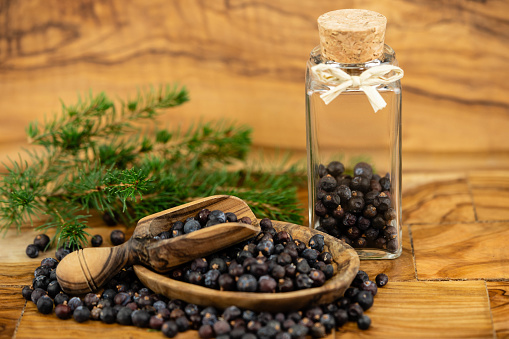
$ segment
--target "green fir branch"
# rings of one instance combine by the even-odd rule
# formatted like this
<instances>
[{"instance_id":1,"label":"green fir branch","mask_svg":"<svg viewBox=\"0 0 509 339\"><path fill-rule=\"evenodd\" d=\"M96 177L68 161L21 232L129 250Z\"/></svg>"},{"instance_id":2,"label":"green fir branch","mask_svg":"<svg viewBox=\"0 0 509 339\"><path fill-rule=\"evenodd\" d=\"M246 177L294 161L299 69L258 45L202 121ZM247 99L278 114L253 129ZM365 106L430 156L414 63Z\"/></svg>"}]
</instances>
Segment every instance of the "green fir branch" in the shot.
<instances>
[{"instance_id":1,"label":"green fir branch","mask_svg":"<svg viewBox=\"0 0 509 339\"><path fill-rule=\"evenodd\" d=\"M165 86L138 93L135 98L115 103L103 93L80 98L75 106L62 104L62 113L42 123L34 122L27 127L27 136L32 144L42 146L42 150L26 150L26 160L20 159L4 165L7 171L0 179L0 228L5 230L38 220L42 221L39 231L56 230L52 244L78 248L86 246L89 210L93 209L114 216L127 225L133 225L144 216L200 198L216 194L228 194L238 196L246 201L257 216L300 223L302 218L296 193L297 187L306 183L304 172L294 166L288 166L284 159L268 171L246 161L251 145L251 128L224 121L197 123L184 130L178 126L141 131L139 122L154 122L167 109L181 105L189 99L185 87Z\"/></svg>"}]
</instances>

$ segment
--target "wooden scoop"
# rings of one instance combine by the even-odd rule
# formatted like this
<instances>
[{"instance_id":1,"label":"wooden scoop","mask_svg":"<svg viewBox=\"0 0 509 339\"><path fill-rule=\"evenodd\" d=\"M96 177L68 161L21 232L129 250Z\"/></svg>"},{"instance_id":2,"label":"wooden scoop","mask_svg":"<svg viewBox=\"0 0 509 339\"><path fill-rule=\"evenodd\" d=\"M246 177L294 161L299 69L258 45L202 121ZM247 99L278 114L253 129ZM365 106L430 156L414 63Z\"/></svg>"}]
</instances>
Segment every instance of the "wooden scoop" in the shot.
<instances>
[{"instance_id":1,"label":"wooden scoop","mask_svg":"<svg viewBox=\"0 0 509 339\"><path fill-rule=\"evenodd\" d=\"M109 248L87 248L70 253L58 264L56 272L58 281L64 292L72 294L82 294L96 291L107 282L125 266L139 264L149 267L159 272L167 272L173 267L200 257L208 255L254 236L260 232L258 221L253 213L245 202L236 197L223 195L209 197L170 209L142 218L138 223L132 237L122 245ZM246 216L252 219L252 225L241 223L228 223L216 225L174 238L162 240L157 240L153 237L164 231L168 231L175 221L182 221L189 217L193 217L204 208L235 213L239 219Z\"/></svg>"}]
</instances>

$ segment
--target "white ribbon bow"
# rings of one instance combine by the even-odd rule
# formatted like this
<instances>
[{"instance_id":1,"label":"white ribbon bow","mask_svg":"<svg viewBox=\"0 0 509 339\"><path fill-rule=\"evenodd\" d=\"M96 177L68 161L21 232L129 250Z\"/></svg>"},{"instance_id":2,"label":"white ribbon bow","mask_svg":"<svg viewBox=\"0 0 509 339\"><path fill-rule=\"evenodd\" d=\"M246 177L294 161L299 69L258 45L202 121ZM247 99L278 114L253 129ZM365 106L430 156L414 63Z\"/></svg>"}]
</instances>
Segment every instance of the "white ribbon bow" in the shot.
<instances>
[{"instance_id":1,"label":"white ribbon bow","mask_svg":"<svg viewBox=\"0 0 509 339\"><path fill-rule=\"evenodd\" d=\"M333 65L325 64L320 64L315 66L311 67L312 72L323 82L332 85L329 90L322 94L320 96L326 105L333 101L339 94L348 88L358 88L366 94L370 103L373 108L375 113L386 106L386 102L377 90L376 87L381 84L388 84L402 78L404 74L403 70L397 66L387 65L375 66L366 70L359 76L351 76L345 72ZM395 72L391 77L386 77L391 71Z\"/></svg>"}]
</instances>

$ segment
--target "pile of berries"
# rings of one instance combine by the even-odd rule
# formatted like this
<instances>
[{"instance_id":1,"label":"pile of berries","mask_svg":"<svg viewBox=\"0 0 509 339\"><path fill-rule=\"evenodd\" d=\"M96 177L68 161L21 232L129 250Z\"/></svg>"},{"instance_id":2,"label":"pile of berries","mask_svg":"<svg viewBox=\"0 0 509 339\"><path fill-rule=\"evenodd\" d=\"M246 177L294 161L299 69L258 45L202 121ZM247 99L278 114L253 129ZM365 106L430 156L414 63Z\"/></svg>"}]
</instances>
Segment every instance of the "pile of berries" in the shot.
<instances>
[{"instance_id":1,"label":"pile of berries","mask_svg":"<svg viewBox=\"0 0 509 339\"><path fill-rule=\"evenodd\" d=\"M356 248L363 248L367 247L385 249L391 252L396 252L399 248L398 230L395 224L396 212L392 205L391 194L391 182L388 175L381 177L373 172L372 167L363 161L354 166L353 176L344 174L345 168L340 161L332 161L326 166L320 164L318 168L319 179L316 185L316 200L314 208L315 215L319 217L317 229L336 237Z\"/></svg>"},{"instance_id":2,"label":"pile of berries","mask_svg":"<svg viewBox=\"0 0 509 339\"><path fill-rule=\"evenodd\" d=\"M191 329L196 330L201 338L224 338L241 339L274 338L280 339L303 338L307 335L319 338L351 321L356 322L359 328L363 330L370 328L371 320L365 313L373 304L373 298L377 292L377 287L386 286L388 279L385 274L379 274L376 278L376 284L369 280L365 272L359 271L345 295L329 304L311 307L305 310L282 313L255 312L248 310L242 310L235 306L231 306L221 311L213 307L203 307L155 294L140 283L131 267L125 268L109 282L102 293L89 293L82 298L70 296L62 292L58 283L55 279L55 271L58 261L52 258L45 258L34 272L35 278L31 287L23 287L22 294L25 299L36 304L38 311L44 314L55 313L58 318L63 319L74 318L76 322L101 321L106 324L115 323L159 330L167 337L175 337L180 332L184 332Z\"/></svg>"},{"instance_id":3,"label":"pile of berries","mask_svg":"<svg viewBox=\"0 0 509 339\"><path fill-rule=\"evenodd\" d=\"M335 273L332 264L332 254L324 250L324 236L320 234L314 235L307 244L299 239L295 239L286 231L278 231L274 228L270 219L261 219L260 226L262 231L258 236L207 257L196 259L190 263L173 270L169 274L170 278L224 291L261 292L265 293L285 292L321 286ZM184 225L184 231L190 222L199 222L191 218L184 223L176 222ZM227 213L233 215L232 220L236 220L235 214ZM202 214L204 210L199 213L197 218ZM175 232L174 225L171 232ZM217 211L211 211L211 215Z\"/></svg>"}]
</instances>

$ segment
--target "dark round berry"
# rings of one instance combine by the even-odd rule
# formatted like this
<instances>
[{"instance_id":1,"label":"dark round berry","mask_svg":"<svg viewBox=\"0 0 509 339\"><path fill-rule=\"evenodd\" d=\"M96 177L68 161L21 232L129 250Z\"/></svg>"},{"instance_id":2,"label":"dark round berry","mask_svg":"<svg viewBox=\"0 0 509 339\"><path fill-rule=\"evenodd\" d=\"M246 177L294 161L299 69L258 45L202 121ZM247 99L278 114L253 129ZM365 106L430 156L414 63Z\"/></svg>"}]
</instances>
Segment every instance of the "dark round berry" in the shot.
<instances>
[{"instance_id":1,"label":"dark round berry","mask_svg":"<svg viewBox=\"0 0 509 339\"><path fill-rule=\"evenodd\" d=\"M30 301L33 290L30 286L24 286L22 290L22 295L26 300Z\"/></svg>"},{"instance_id":2,"label":"dark round berry","mask_svg":"<svg viewBox=\"0 0 509 339\"><path fill-rule=\"evenodd\" d=\"M258 283L258 290L263 293L274 293L276 289L277 285L277 284L276 280L272 277L267 275L264 275L259 278Z\"/></svg>"},{"instance_id":3,"label":"dark round berry","mask_svg":"<svg viewBox=\"0 0 509 339\"><path fill-rule=\"evenodd\" d=\"M359 288L354 287L350 287L345 291L344 296L344 297L348 298L352 300L356 300L355 299L360 290L359 289Z\"/></svg>"},{"instance_id":4,"label":"dark round berry","mask_svg":"<svg viewBox=\"0 0 509 339\"><path fill-rule=\"evenodd\" d=\"M341 201L340 196L336 193L326 194L322 199L322 202L325 207L329 209L334 209L338 207L340 205Z\"/></svg>"},{"instance_id":5,"label":"dark round berry","mask_svg":"<svg viewBox=\"0 0 509 339\"><path fill-rule=\"evenodd\" d=\"M221 273L225 273L227 271L228 267L224 259L220 258L213 258L210 262L209 267L210 265L210 269L217 270Z\"/></svg>"},{"instance_id":6,"label":"dark round berry","mask_svg":"<svg viewBox=\"0 0 509 339\"><path fill-rule=\"evenodd\" d=\"M371 226L371 222L369 219L362 216L360 216L357 220L357 226L361 231L365 231Z\"/></svg>"},{"instance_id":7,"label":"dark round berry","mask_svg":"<svg viewBox=\"0 0 509 339\"><path fill-rule=\"evenodd\" d=\"M55 281L50 281L50 282L47 287L47 290L48 294L51 298L55 298L56 295L61 292L61 288L58 282L59 281L53 280Z\"/></svg>"},{"instance_id":8,"label":"dark round berry","mask_svg":"<svg viewBox=\"0 0 509 339\"><path fill-rule=\"evenodd\" d=\"M310 238L309 243L308 243L311 248L320 252L322 252L325 244L324 240L324 236L320 234L315 234Z\"/></svg>"},{"instance_id":9,"label":"dark round berry","mask_svg":"<svg viewBox=\"0 0 509 339\"><path fill-rule=\"evenodd\" d=\"M41 262L41 266L49 267L51 269L56 268L58 264L58 262L56 259L49 257L48 258L44 258Z\"/></svg>"},{"instance_id":10,"label":"dark round berry","mask_svg":"<svg viewBox=\"0 0 509 339\"><path fill-rule=\"evenodd\" d=\"M196 216L196 220L199 221L202 226L205 226L206 222L207 223L210 212L210 210L206 209L202 209L204 210L199 211L197 215Z\"/></svg>"},{"instance_id":11,"label":"dark round berry","mask_svg":"<svg viewBox=\"0 0 509 339\"><path fill-rule=\"evenodd\" d=\"M267 218L263 218L260 222L260 226L262 231L265 232L269 229L273 228L273 226L271 220Z\"/></svg>"},{"instance_id":12,"label":"dark round berry","mask_svg":"<svg viewBox=\"0 0 509 339\"><path fill-rule=\"evenodd\" d=\"M44 251L46 249L50 242L50 238L45 234L40 234L35 237L33 244L37 246L40 251Z\"/></svg>"},{"instance_id":13,"label":"dark round berry","mask_svg":"<svg viewBox=\"0 0 509 339\"><path fill-rule=\"evenodd\" d=\"M49 296L45 295L42 295L37 301L37 308L40 313L46 314L50 314L53 310L53 301Z\"/></svg>"},{"instance_id":14,"label":"dark round berry","mask_svg":"<svg viewBox=\"0 0 509 339\"><path fill-rule=\"evenodd\" d=\"M368 164L364 162L360 162L354 166L354 176L358 176L363 177L369 180L371 180L373 173L372 167Z\"/></svg>"},{"instance_id":15,"label":"dark round berry","mask_svg":"<svg viewBox=\"0 0 509 339\"><path fill-rule=\"evenodd\" d=\"M116 315L114 309L111 307L104 307L101 312L100 315L100 320L105 323L107 324L111 324L115 322L116 320Z\"/></svg>"},{"instance_id":16,"label":"dark round berry","mask_svg":"<svg viewBox=\"0 0 509 339\"><path fill-rule=\"evenodd\" d=\"M89 309L87 307L83 306L79 306L74 310L73 315L74 320L80 323L82 323L90 319L91 313Z\"/></svg>"},{"instance_id":17,"label":"dark round berry","mask_svg":"<svg viewBox=\"0 0 509 339\"><path fill-rule=\"evenodd\" d=\"M337 161L331 161L327 166L327 172L333 176L335 177L339 176L344 172L345 168L343 164L341 162Z\"/></svg>"},{"instance_id":18,"label":"dark round berry","mask_svg":"<svg viewBox=\"0 0 509 339\"><path fill-rule=\"evenodd\" d=\"M191 219L187 221L186 222L183 229L185 234L188 234L198 230L201 229L201 225L200 225L199 221L198 221L194 219Z\"/></svg>"},{"instance_id":19,"label":"dark round berry","mask_svg":"<svg viewBox=\"0 0 509 339\"><path fill-rule=\"evenodd\" d=\"M352 197L352 193L350 188L348 186L344 185L340 185L337 189L336 192L339 196L341 200L341 201L346 202Z\"/></svg>"},{"instance_id":20,"label":"dark round berry","mask_svg":"<svg viewBox=\"0 0 509 339\"><path fill-rule=\"evenodd\" d=\"M70 250L64 247L60 247L60 248L56 250L55 255L56 259L59 261L60 261L66 256L70 253Z\"/></svg>"},{"instance_id":21,"label":"dark round berry","mask_svg":"<svg viewBox=\"0 0 509 339\"><path fill-rule=\"evenodd\" d=\"M336 187L337 186L337 182L335 178L329 174L325 175L327 176L322 177L319 181L319 187L325 191L329 192L333 191Z\"/></svg>"},{"instance_id":22,"label":"dark round berry","mask_svg":"<svg viewBox=\"0 0 509 339\"><path fill-rule=\"evenodd\" d=\"M218 283L218 279L221 274L219 270L212 269L212 270L207 271L204 276L204 286L210 288L214 289L218 289L219 287Z\"/></svg>"},{"instance_id":23,"label":"dark round berry","mask_svg":"<svg viewBox=\"0 0 509 339\"><path fill-rule=\"evenodd\" d=\"M85 295L83 299L83 304L91 310L92 310L94 306L98 306L96 305L98 304L100 295L98 295L93 293L89 293Z\"/></svg>"},{"instance_id":24,"label":"dark round berry","mask_svg":"<svg viewBox=\"0 0 509 339\"><path fill-rule=\"evenodd\" d=\"M47 290L48 285L50 282L49 278L45 276L41 275L34 278L32 284L34 288L35 289L40 288L44 290Z\"/></svg>"},{"instance_id":25,"label":"dark round berry","mask_svg":"<svg viewBox=\"0 0 509 339\"><path fill-rule=\"evenodd\" d=\"M122 325L131 325L132 323L131 315L133 312L130 308L126 307L122 307L117 313L116 318L116 322Z\"/></svg>"},{"instance_id":26,"label":"dark round berry","mask_svg":"<svg viewBox=\"0 0 509 339\"><path fill-rule=\"evenodd\" d=\"M124 292L119 292L119 293L115 295L113 300L116 305L120 305L124 306L131 302L132 301L131 297L128 293Z\"/></svg>"},{"instance_id":27,"label":"dark round berry","mask_svg":"<svg viewBox=\"0 0 509 339\"><path fill-rule=\"evenodd\" d=\"M387 195L386 193L382 192L375 198L373 203L376 208L380 211L387 211L391 206L391 200Z\"/></svg>"},{"instance_id":28,"label":"dark round berry","mask_svg":"<svg viewBox=\"0 0 509 339\"><path fill-rule=\"evenodd\" d=\"M302 274L302 273L297 275L295 281L295 285L297 289L304 289L311 288L314 282L307 274Z\"/></svg>"},{"instance_id":29,"label":"dark round berry","mask_svg":"<svg viewBox=\"0 0 509 339\"><path fill-rule=\"evenodd\" d=\"M214 331L216 335L217 336L218 336L229 333L231 330L231 328L228 322L224 320L218 320L213 326Z\"/></svg>"},{"instance_id":30,"label":"dark round berry","mask_svg":"<svg viewBox=\"0 0 509 339\"><path fill-rule=\"evenodd\" d=\"M381 273L377 275L375 279L377 287L383 287L387 284L389 279L387 275L383 273Z\"/></svg>"},{"instance_id":31,"label":"dark round berry","mask_svg":"<svg viewBox=\"0 0 509 339\"><path fill-rule=\"evenodd\" d=\"M343 308L338 308L340 309L336 310L333 314L336 326L340 327L347 323L349 319L348 315L347 310Z\"/></svg>"},{"instance_id":32,"label":"dark round berry","mask_svg":"<svg viewBox=\"0 0 509 339\"><path fill-rule=\"evenodd\" d=\"M258 286L256 278L253 275L249 274L245 274L241 276L240 276L237 282L237 290L243 292L254 292L257 290Z\"/></svg>"},{"instance_id":33,"label":"dark round berry","mask_svg":"<svg viewBox=\"0 0 509 339\"><path fill-rule=\"evenodd\" d=\"M70 298L67 294L60 292L54 297L54 301L55 305L59 305L64 303L65 302L67 304L69 302Z\"/></svg>"},{"instance_id":34,"label":"dark round berry","mask_svg":"<svg viewBox=\"0 0 509 339\"><path fill-rule=\"evenodd\" d=\"M359 317L363 315L363 310L361 306L359 304L355 303L356 304L351 304L348 308L347 312L348 314L349 320L354 321L356 321Z\"/></svg>"},{"instance_id":35,"label":"dark round berry","mask_svg":"<svg viewBox=\"0 0 509 339\"><path fill-rule=\"evenodd\" d=\"M230 291L235 289L235 281L233 277L229 274L223 274L219 276L218 281L219 289L222 291Z\"/></svg>"},{"instance_id":36,"label":"dark round berry","mask_svg":"<svg viewBox=\"0 0 509 339\"><path fill-rule=\"evenodd\" d=\"M178 327L175 321L169 320L171 321L167 321L164 323L163 324L161 328L162 333L167 337L171 338L175 337L178 333Z\"/></svg>"},{"instance_id":37,"label":"dark round berry","mask_svg":"<svg viewBox=\"0 0 509 339\"><path fill-rule=\"evenodd\" d=\"M26 251L27 256L31 258L35 258L38 257L39 253L39 249L37 245L33 244L31 244L27 246Z\"/></svg>"},{"instance_id":38,"label":"dark round berry","mask_svg":"<svg viewBox=\"0 0 509 339\"><path fill-rule=\"evenodd\" d=\"M363 248L367 247L367 242L365 238L360 237L360 238L355 239L353 242L353 247L356 248Z\"/></svg>"},{"instance_id":39,"label":"dark round berry","mask_svg":"<svg viewBox=\"0 0 509 339\"><path fill-rule=\"evenodd\" d=\"M392 252L396 252L399 248L399 243L397 237L396 239L392 239L387 241L387 250Z\"/></svg>"},{"instance_id":40,"label":"dark round berry","mask_svg":"<svg viewBox=\"0 0 509 339\"><path fill-rule=\"evenodd\" d=\"M350 184L350 188L354 191L358 191L360 192L367 193L370 189L370 180L366 178L360 176L356 176L351 180Z\"/></svg>"},{"instance_id":41,"label":"dark round berry","mask_svg":"<svg viewBox=\"0 0 509 339\"><path fill-rule=\"evenodd\" d=\"M309 331L309 328L306 326L299 324L297 324L288 329L288 333L293 337L291 338L305 338ZM313 324L314 323L311 323L311 327Z\"/></svg>"},{"instance_id":42,"label":"dark round berry","mask_svg":"<svg viewBox=\"0 0 509 339\"><path fill-rule=\"evenodd\" d=\"M315 204L315 214L319 216L324 217L328 212L327 208L325 206L321 200L318 200Z\"/></svg>"},{"instance_id":43,"label":"dark round berry","mask_svg":"<svg viewBox=\"0 0 509 339\"><path fill-rule=\"evenodd\" d=\"M198 333L199 337L204 339L213 338L214 336L214 331L212 326L210 325L203 325L199 328Z\"/></svg>"},{"instance_id":44,"label":"dark round berry","mask_svg":"<svg viewBox=\"0 0 509 339\"><path fill-rule=\"evenodd\" d=\"M361 213L365 205L364 200L362 197L352 197L348 202L347 206L347 210L352 213Z\"/></svg>"},{"instance_id":45,"label":"dark round berry","mask_svg":"<svg viewBox=\"0 0 509 339\"><path fill-rule=\"evenodd\" d=\"M49 267L45 266L40 266L36 268L34 272L34 277L41 276L41 275L49 277L51 270Z\"/></svg>"},{"instance_id":46,"label":"dark round berry","mask_svg":"<svg viewBox=\"0 0 509 339\"><path fill-rule=\"evenodd\" d=\"M364 311L368 310L373 304L373 295L371 292L367 291L361 291L357 294L356 299L357 303L362 307Z\"/></svg>"},{"instance_id":47,"label":"dark round berry","mask_svg":"<svg viewBox=\"0 0 509 339\"><path fill-rule=\"evenodd\" d=\"M74 312L77 307L82 306L83 306L83 303L79 297L72 297L68 302L68 304L72 311Z\"/></svg>"},{"instance_id":48,"label":"dark round berry","mask_svg":"<svg viewBox=\"0 0 509 339\"><path fill-rule=\"evenodd\" d=\"M101 235L97 234L91 238L91 243L92 247L100 247L102 244L103 243L103 239Z\"/></svg>"},{"instance_id":49,"label":"dark round berry","mask_svg":"<svg viewBox=\"0 0 509 339\"><path fill-rule=\"evenodd\" d=\"M313 286L316 287L322 286L325 282L326 278L325 273L320 270L313 269L309 274L309 276L313 282Z\"/></svg>"},{"instance_id":50,"label":"dark round berry","mask_svg":"<svg viewBox=\"0 0 509 339\"><path fill-rule=\"evenodd\" d=\"M145 310L136 310L132 312L131 316L131 320L134 326L138 327L143 328L149 327L150 319L150 314Z\"/></svg>"},{"instance_id":51,"label":"dark round berry","mask_svg":"<svg viewBox=\"0 0 509 339\"><path fill-rule=\"evenodd\" d=\"M115 246L123 244L125 241L125 235L123 231L119 230L115 230L111 232L110 237L111 243Z\"/></svg>"},{"instance_id":52,"label":"dark round berry","mask_svg":"<svg viewBox=\"0 0 509 339\"><path fill-rule=\"evenodd\" d=\"M248 216L245 216L241 218L238 220L241 224L242 223L251 225L252 223L251 217L250 219Z\"/></svg>"},{"instance_id":53,"label":"dark round berry","mask_svg":"<svg viewBox=\"0 0 509 339\"><path fill-rule=\"evenodd\" d=\"M210 219L208 220L215 220L220 222L218 223L225 223L226 221L226 217L225 213L219 210L214 210L212 211L211 211L208 218Z\"/></svg>"},{"instance_id":54,"label":"dark round berry","mask_svg":"<svg viewBox=\"0 0 509 339\"><path fill-rule=\"evenodd\" d=\"M69 319L72 315L73 314L70 307L66 304L57 304L55 308L55 313L57 317L63 320Z\"/></svg>"},{"instance_id":55,"label":"dark round berry","mask_svg":"<svg viewBox=\"0 0 509 339\"><path fill-rule=\"evenodd\" d=\"M366 315L361 315L357 320L357 324L359 329L363 330L367 330L370 327L371 323L371 319Z\"/></svg>"},{"instance_id":56,"label":"dark round berry","mask_svg":"<svg viewBox=\"0 0 509 339\"><path fill-rule=\"evenodd\" d=\"M268 257L274 253L274 245L273 241L267 240L259 242L257 248L264 256Z\"/></svg>"},{"instance_id":57,"label":"dark round berry","mask_svg":"<svg viewBox=\"0 0 509 339\"><path fill-rule=\"evenodd\" d=\"M316 338L322 338L326 336L326 331L325 327L322 323L318 322L317 322L313 324L313 325L310 329L310 333L311 337Z\"/></svg>"},{"instance_id":58,"label":"dark round berry","mask_svg":"<svg viewBox=\"0 0 509 339\"><path fill-rule=\"evenodd\" d=\"M362 290L371 292L374 297L377 293L377 286L373 281L367 280L369 281L365 281L360 285L360 289Z\"/></svg>"},{"instance_id":59,"label":"dark round berry","mask_svg":"<svg viewBox=\"0 0 509 339\"><path fill-rule=\"evenodd\" d=\"M329 333L331 330L335 328L335 320L333 316L333 315L326 313L322 315L319 321L325 328L327 333Z\"/></svg>"},{"instance_id":60,"label":"dark round berry","mask_svg":"<svg viewBox=\"0 0 509 339\"><path fill-rule=\"evenodd\" d=\"M380 191L378 191L372 190L374 191L370 191L365 194L364 199L366 205L373 205L374 203L375 198L380 194Z\"/></svg>"},{"instance_id":61,"label":"dark round berry","mask_svg":"<svg viewBox=\"0 0 509 339\"><path fill-rule=\"evenodd\" d=\"M115 290L111 289L107 289L103 292L102 297L102 298L109 299L113 301L117 293Z\"/></svg>"},{"instance_id":62,"label":"dark round berry","mask_svg":"<svg viewBox=\"0 0 509 339\"><path fill-rule=\"evenodd\" d=\"M353 281L352 280L352 285L358 288L359 288L362 283L369 280L369 276L368 275L365 271L361 270L358 270L358 271Z\"/></svg>"}]
</instances>

